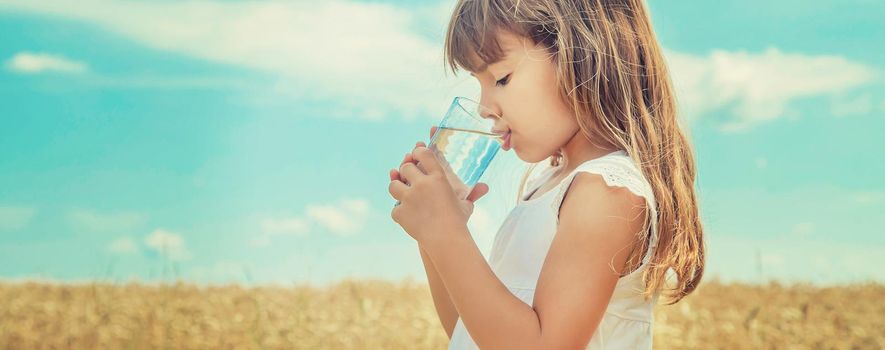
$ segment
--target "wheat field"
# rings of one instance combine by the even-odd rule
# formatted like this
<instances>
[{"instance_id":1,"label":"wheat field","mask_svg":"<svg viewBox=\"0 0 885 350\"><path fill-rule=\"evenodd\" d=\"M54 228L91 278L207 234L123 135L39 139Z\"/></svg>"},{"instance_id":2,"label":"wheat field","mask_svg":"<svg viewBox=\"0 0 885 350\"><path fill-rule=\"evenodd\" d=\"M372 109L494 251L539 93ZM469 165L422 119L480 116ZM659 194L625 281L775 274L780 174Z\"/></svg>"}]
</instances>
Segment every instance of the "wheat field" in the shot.
<instances>
[{"instance_id":1,"label":"wheat field","mask_svg":"<svg viewBox=\"0 0 885 350\"><path fill-rule=\"evenodd\" d=\"M135 283L121 284L99 283L76 285L23 282L0 284L0 349L386 349L445 349L447 338L435 313L427 284L408 280L398 283L368 280L344 280L324 288L302 285L287 287L262 286L247 288L235 285L204 287L183 283L150 285ZM655 349L885 349L885 286L872 283L823 288L806 285L783 285L773 282L766 285L727 284L707 281L693 294L676 305L657 307L655 314Z\"/></svg>"}]
</instances>

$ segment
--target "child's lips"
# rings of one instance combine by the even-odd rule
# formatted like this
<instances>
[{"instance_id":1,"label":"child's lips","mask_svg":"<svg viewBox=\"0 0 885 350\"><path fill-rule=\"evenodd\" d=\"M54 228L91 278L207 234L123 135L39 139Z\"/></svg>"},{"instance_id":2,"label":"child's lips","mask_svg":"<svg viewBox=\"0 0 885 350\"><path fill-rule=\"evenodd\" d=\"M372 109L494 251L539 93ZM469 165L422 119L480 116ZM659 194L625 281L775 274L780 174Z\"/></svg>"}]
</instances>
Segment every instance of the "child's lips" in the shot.
<instances>
[{"instance_id":1,"label":"child's lips","mask_svg":"<svg viewBox=\"0 0 885 350\"><path fill-rule=\"evenodd\" d=\"M502 137L503 142L502 147L502 149L506 151L510 149L511 138L511 134L512 133L508 132Z\"/></svg>"}]
</instances>

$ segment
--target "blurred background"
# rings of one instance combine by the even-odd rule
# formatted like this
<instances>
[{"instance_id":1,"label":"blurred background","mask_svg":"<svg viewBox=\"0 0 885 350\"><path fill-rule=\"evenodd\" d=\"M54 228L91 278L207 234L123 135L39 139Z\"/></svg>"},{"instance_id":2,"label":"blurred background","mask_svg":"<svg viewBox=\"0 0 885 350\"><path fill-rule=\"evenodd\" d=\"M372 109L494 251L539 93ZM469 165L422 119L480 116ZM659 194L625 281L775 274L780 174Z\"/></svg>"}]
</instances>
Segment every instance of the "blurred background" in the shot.
<instances>
[{"instance_id":1,"label":"blurred background","mask_svg":"<svg viewBox=\"0 0 885 350\"><path fill-rule=\"evenodd\" d=\"M441 46L454 1L188 2L160 1L0 1L0 278L8 282L35 281L67 283L184 281L198 285L326 285L350 278L426 282L416 243L390 219L389 173L417 141L425 141L455 95L477 96L480 85L466 73L446 74ZM698 169L697 187L709 253L706 279L748 284L803 282L822 287L885 280L885 137L885 49L885 4L881 1L649 1L653 23L670 65L685 127L694 144ZM511 152L500 153L482 180L492 189L478 204L469 226L480 250L487 256L496 229L514 204L518 182L526 166Z\"/></svg>"},{"instance_id":2,"label":"blurred background","mask_svg":"<svg viewBox=\"0 0 885 350\"><path fill-rule=\"evenodd\" d=\"M327 282L350 276L396 279L425 276L415 243L389 216L393 200L387 192L388 174L417 141L425 141L455 95L478 96L478 81L460 71L457 77L443 70L442 43L453 1L355 2L258 2L0 1L0 248L0 276L7 278L149 280L173 276L200 282ZM709 248L709 274L727 280L758 281L771 278L829 283L885 279L885 157L885 139L879 135L885 128L884 23L885 2L860 1L844 2L650 2L654 26L667 53L684 118L697 154L698 189ZM510 151L483 178L493 189L478 205L471 232L486 255L495 231L515 200L517 184L525 165Z\"/></svg>"},{"instance_id":3,"label":"blurred background","mask_svg":"<svg viewBox=\"0 0 885 350\"><path fill-rule=\"evenodd\" d=\"M291 348L406 348L444 346L446 339L434 312L416 243L392 221L388 174L417 141L425 141L455 95L477 97L480 85L466 73L447 74L443 62L443 38L454 1L60 1L0 0L0 315L0 346L26 348L52 343L62 347ZM820 1L649 1L653 23L671 69L685 127L695 147L698 171L697 187L708 248L706 284L697 294L656 316L656 345L690 349L730 339L727 348L804 343L819 347L885 348L882 325L885 266L885 87L885 2L872 0ZM481 252L487 256L496 230L515 202L517 185L526 166L511 152L500 153L482 179L492 191L479 202L468 226Z\"/></svg>"},{"instance_id":4,"label":"blurred background","mask_svg":"<svg viewBox=\"0 0 885 350\"><path fill-rule=\"evenodd\" d=\"M477 96L479 84L467 74L452 75L443 69L442 42L453 1L208 2L66 1L0 1L0 276L6 279L43 279L63 281L179 278L200 283L329 283L349 276L394 279L425 277L415 242L389 218L392 200L387 192L388 173L442 116L454 95ZM885 2L859 1L650 2L654 25L671 67L685 124L694 143L698 165L698 189L709 248L708 276L750 282L772 279L832 283L885 279L885 157L885 117L885 51L880 47L885 37ZM525 165L510 151L483 177L493 191L481 201L470 225L477 244L486 255L498 226L514 203L517 183Z\"/></svg>"}]
</instances>

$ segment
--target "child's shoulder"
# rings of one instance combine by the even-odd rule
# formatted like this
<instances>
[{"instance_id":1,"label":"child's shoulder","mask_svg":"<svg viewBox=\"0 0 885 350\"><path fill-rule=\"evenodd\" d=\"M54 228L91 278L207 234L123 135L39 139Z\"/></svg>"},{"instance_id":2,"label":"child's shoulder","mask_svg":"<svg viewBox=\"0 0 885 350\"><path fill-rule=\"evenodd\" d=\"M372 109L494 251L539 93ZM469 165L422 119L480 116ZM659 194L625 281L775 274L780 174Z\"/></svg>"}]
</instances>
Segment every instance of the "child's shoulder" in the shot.
<instances>
[{"instance_id":1,"label":"child's shoulder","mask_svg":"<svg viewBox=\"0 0 885 350\"><path fill-rule=\"evenodd\" d=\"M559 197L554 203L558 210L558 217L566 216L573 212L578 215L583 216L609 212L618 214L619 216L644 217L646 207L653 206L654 202L651 188L639 169L628 155L622 151L582 163L574 171L568 185L560 189Z\"/></svg>"},{"instance_id":2,"label":"child's shoulder","mask_svg":"<svg viewBox=\"0 0 885 350\"><path fill-rule=\"evenodd\" d=\"M560 208L557 218L556 236L560 238L560 244L596 257L613 258L612 265L621 276L627 272L623 267L636 249L638 242L635 237L645 229L648 211L645 198L622 186L611 186L600 174L589 172L579 172L574 178Z\"/></svg>"},{"instance_id":3,"label":"child's shoulder","mask_svg":"<svg viewBox=\"0 0 885 350\"><path fill-rule=\"evenodd\" d=\"M580 171L575 174L569 189L565 193L560 208L560 217L572 214L578 216L585 217L596 214L602 215L617 214L621 217L627 213L627 217L642 217L646 203L646 196L636 193L627 187L614 184L603 174L592 172Z\"/></svg>"},{"instance_id":4,"label":"child's shoulder","mask_svg":"<svg viewBox=\"0 0 885 350\"><path fill-rule=\"evenodd\" d=\"M650 184L643 174L642 170L626 152L622 151L618 151L602 157L588 161L582 164L575 169L575 182L580 177L585 179L581 182L603 182L595 184L602 190L605 187L611 191L628 192L632 193L634 197L638 197L653 202L653 192ZM586 179L592 177L598 181L588 181Z\"/></svg>"}]
</instances>

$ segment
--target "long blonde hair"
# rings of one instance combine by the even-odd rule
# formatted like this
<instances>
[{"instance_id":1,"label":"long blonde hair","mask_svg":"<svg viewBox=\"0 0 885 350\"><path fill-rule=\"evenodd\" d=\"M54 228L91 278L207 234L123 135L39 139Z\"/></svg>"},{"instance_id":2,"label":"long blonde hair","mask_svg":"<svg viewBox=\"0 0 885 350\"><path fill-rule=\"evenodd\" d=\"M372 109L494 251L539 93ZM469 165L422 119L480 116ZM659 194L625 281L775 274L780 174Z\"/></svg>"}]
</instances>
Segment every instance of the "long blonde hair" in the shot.
<instances>
[{"instance_id":1,"label":"long blonde hair","mask_svg":"<svg viewBox=\"0 0 885 350\"><path fill-rule=\"evenodd\" d=\"M670 300L667 304L674 304L695 290L702 278L705 262L705 246L694 186L696 173L692 147L680 127L670 76L643 0L459 0L451 17L445 42L445 58L454 74L459 66L478 73L483 64L495 63L503 59L503 52L495 34L500 30L520 35L547 48L555 65L557 87L561 98L571 107L582 134L590 140L598 137L625 150L639 166L652 187L657 204L658 242L643 276L646 298L662 290ZM667 286L668 270L672 270L677 280L672 286ZM561 153L550 157L551 165L556 166L561 160ZM651 215L646 215L648 228ZM482 62L472 61L473 56Z\"/></svg>"}]
</instances>

